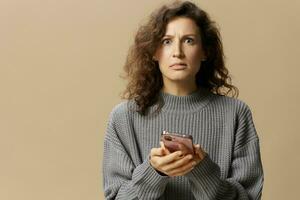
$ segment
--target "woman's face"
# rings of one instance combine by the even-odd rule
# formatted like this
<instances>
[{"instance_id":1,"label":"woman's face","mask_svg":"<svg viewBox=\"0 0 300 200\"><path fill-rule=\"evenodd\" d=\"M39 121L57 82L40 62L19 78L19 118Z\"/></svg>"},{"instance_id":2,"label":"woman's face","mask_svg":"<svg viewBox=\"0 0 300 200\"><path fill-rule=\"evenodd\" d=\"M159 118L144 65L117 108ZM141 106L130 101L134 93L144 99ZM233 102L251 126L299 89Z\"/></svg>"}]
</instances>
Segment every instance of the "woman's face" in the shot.
<instances>
[{"instance_id":1,"label":"woman's face","mask_svg":"<svg viewBox=\"0 0 300 200\"><path fill-rule=\"evenodd\" d=\"M203 51L201 41L199 29L195 22L191 19L186 17L176 17L169 22L166 27L166 32L162 39L160 44L154 55L154 59L158 61L160 70L162 74L163 78L164 84L172 82L176 82L180 81L190 83L195 83L195 77L200 68L201 60L205 60L205 55ZM177 63L182 63L179 65L173 65Z\"/></svg>"}]
</instances>

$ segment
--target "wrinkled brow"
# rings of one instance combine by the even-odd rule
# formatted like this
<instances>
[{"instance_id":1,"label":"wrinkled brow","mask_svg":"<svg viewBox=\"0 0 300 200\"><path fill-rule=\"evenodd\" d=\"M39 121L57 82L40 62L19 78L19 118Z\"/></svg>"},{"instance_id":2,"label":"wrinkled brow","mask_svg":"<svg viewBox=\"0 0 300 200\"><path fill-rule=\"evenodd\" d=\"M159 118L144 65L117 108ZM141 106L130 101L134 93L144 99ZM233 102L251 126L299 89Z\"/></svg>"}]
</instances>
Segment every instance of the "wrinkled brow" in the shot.
<instances>
[{"instance_id":1,"label":"wrinkled brow","mask_svg":"<svg viewBox=\"0 0 300 200\"><path fill-rule=\"evenodd\" d=\"M181 37L184 37L191 36L198 37L198 35L196 34L186 34ZM171 35L165 35L162 37L171 37L171 38L175 36Z\"/></svg>"}]
</instances>

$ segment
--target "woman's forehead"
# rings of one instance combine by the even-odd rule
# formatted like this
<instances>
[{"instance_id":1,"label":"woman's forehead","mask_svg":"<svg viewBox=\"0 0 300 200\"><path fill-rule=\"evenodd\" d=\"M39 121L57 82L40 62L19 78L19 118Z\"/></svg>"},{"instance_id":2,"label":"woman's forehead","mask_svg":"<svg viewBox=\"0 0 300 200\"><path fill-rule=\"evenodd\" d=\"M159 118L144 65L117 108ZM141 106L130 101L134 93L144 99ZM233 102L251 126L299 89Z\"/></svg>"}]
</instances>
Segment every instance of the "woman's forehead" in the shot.
<instances>
[{"instance_id":1,"label":"woman's forehead","mask_svg":"<svg viewBox=\"0 0 300 200\"><path fill-rule=\"evenodd\" d=\"M173 35L177 34L186 35L198 35L199 33L199 28L195 22L195 21L189 18L185 17L177 17L177 18L170 20L166 26L165 36L166 35Z\"/></svg>"}]
</instances>

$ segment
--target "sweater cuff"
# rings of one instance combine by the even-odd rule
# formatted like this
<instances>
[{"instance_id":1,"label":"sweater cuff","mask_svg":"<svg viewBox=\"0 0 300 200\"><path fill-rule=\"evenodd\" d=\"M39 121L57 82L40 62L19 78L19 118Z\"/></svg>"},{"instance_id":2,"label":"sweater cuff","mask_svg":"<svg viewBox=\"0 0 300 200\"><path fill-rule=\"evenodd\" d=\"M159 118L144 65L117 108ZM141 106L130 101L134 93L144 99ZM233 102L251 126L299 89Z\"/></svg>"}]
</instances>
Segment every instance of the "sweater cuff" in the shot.
<instances>
[{"instance_id":1,"label":"sweater cuff","mask_svg":"<svg viewBox=\"0 0 300 200\"><path fill-rule=\"evenodd\" d=\"M218 189L222 181L220 178L220 168L216 163L212 161L208 154L207 154L203 160L190 172L186 175L186 176L191 184L193 190L196 191L200 192L207 197L209 197L209 199L213 199L217 194Z\"/></svg>"},{"instance_id":2,"label":"sweater cuff","mask_svg":"<svg viewBox=\"0 0 300 200\"><path fill-rule=\"evenodd\" d=\"M152 196L156 196L159 194L163 194L164 191L169 179L169 177L160 175L152 166L150 162L148 157L144 162L135 169L133 175L133 180L138 180L138 181L134 183L139 186L138 196L142 197L146 194Z\"/></svg>"}]
</instances>

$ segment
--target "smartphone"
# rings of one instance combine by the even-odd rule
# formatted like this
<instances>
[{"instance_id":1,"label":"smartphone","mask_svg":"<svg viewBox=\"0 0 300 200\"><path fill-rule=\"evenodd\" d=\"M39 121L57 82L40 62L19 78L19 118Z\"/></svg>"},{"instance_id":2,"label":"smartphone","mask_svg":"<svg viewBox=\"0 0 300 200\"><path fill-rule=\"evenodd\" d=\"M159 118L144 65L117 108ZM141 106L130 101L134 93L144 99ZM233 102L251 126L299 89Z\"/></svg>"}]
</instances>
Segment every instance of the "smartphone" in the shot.
<instances>
[{"instance_id":1,"label":"smartphone","mask_svg":"<svg viewBox=\"0 0 300 200\"><path fill-rule=\"evenodd\" d=\"M184 154L194 154L193 141L192 135L174 133L170 133L164 130L161 136L161 140L164 144L164 145L171 153L180 150L182 150ZM184 148L179 147L184 144Z\"/></svg>"}]
</instances>

